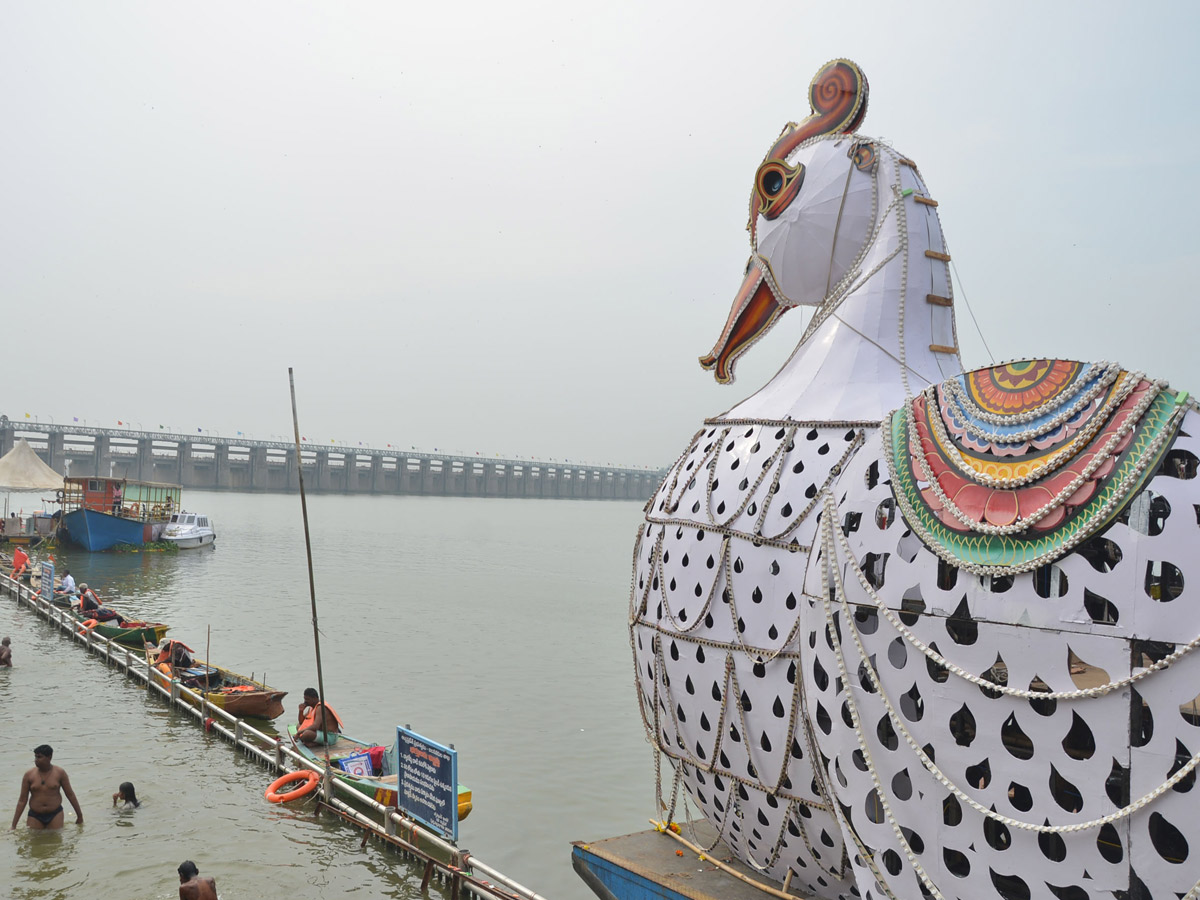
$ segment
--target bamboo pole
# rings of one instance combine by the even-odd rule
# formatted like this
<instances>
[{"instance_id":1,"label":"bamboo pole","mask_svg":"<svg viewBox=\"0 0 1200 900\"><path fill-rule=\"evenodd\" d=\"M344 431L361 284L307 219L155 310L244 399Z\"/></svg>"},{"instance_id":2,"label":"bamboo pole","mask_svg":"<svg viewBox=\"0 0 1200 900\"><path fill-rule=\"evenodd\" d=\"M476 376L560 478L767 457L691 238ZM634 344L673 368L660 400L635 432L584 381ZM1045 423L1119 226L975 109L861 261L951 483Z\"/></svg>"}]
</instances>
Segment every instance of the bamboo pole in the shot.
<instances>
[{"instance_id":1,"label":"bamboo pole","mask_svg":"<svg viewBox=\"0 0 1200 900\"><path fill-rule=\"evenodd\" d=\"M665 823L650 818L649 822L659 831L671 837L696 853L700 860L711 863L722 871L763 892L785 900L798 900L797 896L783 891L750 878L708 854L702 849L675 832Z\"/></svg>"},{"instance_id":2,"label":"bamboo pole","mask_svg":"<svg viewBox=\"0 0 1200 900\"><path fill-rule=\"evenodd\" d=\"M322 707L322 732L327 733L325 717L329 714L324 686L319 641L319 633L309 523L308 519L301 452L301 446L295 390L293 369L289 366L288 371L294 431L294 442L297 456L296 460L304 528L312 618L318 685ZM330 766L328 744L322 740L326 767Z\"/></svg>"}]
</instances>

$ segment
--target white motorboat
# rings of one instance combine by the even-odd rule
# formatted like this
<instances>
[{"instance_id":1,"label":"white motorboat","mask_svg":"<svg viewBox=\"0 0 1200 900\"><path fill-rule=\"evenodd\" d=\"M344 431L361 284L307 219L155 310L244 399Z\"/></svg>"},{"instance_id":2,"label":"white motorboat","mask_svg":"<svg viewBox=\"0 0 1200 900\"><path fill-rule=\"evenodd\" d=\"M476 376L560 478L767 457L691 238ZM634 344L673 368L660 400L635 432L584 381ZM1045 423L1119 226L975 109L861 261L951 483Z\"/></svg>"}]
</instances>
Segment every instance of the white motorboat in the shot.
<instances>
[{"instance_id":1,"label":"white motorboat","mask_svg":"<svg viewBox=\"0 0 1200 900\"><path fill-rule=\"evenodd\" d=\"M170 521L162 532L161 539L176 545L180 549L194 549L214 543L216 535L212 523L207 516L186 511L181 511L171 515Z\"/></svg>"}]
</instances>

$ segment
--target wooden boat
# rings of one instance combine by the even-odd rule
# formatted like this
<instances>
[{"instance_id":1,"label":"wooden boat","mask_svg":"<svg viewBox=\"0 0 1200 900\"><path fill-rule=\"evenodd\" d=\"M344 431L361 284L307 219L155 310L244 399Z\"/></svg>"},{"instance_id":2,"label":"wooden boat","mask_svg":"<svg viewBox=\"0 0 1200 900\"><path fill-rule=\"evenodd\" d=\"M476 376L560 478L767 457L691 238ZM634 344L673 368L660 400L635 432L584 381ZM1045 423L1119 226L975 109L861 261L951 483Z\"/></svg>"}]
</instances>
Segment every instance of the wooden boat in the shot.
<instances>
[{"instance_id":1,"label":"wooden boat","mask_svg":"<svg viewBox=\"0 0 1200 900\"><path fill-rule=\"evenodd\" d=\"M151 665L166 679L177 677L182 685L203 696L210 705L221 708L234 717L250 717L268 720L278 717L284 710L282 699L288 692L271 689L265 683L221 667L211 665L201 660L193 660L191 666L173 667L167 662ZM155 651L147 648L147 660L156 659ZM184 694L186 701L196 706L199 702Z\"/></svg>"},{"instance_id":2,"label":"wooden boat","mask_svg":"<svg viewBox=\"0 0 1200 900\"><path fill-rule=\"evenodd\" d=\"M96 633L109 640L142 650L147 644L157 645L163 638L169 629L167 624L126 620L124 627L113 622L97 622L92 628ZM92 620L75 608L71 608L70 613L80 623Z\"/></svg>"},{"instance_id":3,"label":"wooden boat","mask_svg":"<svg viewBox=\"0 0 1200 900\"><path fill-rule=\"evenodd\" d=\"M335 743L327 748L335 776L365 796L384 806L399 806L397 791L397 776L395 772L395 745L384 749L379 745L367 743L341 733ZM349 774L337 766L338 761L370 750L372 748L382 748L381 761L372 777L360 777ZM326 748L321 746L311 747L295 740L297 726L293 723L288 726L288 731L296 750L308 760L320 767L324 766ZM473 807L471 790L460 783L457 787L458 799L458 818L460 822L468 816Z\"/></svg>"}]
</instances>

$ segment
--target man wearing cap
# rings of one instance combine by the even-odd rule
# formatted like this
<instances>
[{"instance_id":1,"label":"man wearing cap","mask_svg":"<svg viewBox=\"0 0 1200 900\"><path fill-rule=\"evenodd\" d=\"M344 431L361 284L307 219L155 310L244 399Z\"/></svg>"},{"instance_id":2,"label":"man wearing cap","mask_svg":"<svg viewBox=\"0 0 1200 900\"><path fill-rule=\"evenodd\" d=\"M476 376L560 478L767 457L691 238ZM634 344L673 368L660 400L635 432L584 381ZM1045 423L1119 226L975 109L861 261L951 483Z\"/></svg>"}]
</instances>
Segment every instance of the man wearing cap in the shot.
<instances>
[{"instance_id":1,"label":"man wearing cap","mask_svg":"<svg viewBox=\"0 0 1200 900\"><path fill-rule=\"evenodd\" d=\"M22 780L20 795L10 830L16 828L28 802L29 807L27 826L32 830L57 829L64 825L64 812L61 799L64 792L77 817L77 824L83 825L83 814L65 770L51 763L53 751L49 745L43 744L34 749L35 766L26 773Z\"/></svg>"},{"instance_id":2,"label":"man wearing cap","mask_svg":"<svg viewBox=\"0 0 1200 900\"><path fill-rule=\"evenodd\" d=\"M88 588L87 582L79 584L80 596L80 611L89 615L95 612L100 606L100 602L96 594Z\"/></svg>"}]
</instances>

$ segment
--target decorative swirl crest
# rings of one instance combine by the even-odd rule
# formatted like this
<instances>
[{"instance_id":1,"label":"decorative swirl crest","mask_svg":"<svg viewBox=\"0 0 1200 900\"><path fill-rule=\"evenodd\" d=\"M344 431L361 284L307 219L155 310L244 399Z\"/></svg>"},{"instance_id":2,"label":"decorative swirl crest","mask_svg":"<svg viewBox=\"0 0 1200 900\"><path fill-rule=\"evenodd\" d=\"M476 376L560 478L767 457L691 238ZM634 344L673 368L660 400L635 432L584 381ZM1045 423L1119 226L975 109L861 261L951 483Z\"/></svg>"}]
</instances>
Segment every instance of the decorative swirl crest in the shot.
<instances>
[{"instance_id":1,"label":"decorative swirl crest","mask_svg":"<svg viewBox=\"0 0 1200 900\"><path fill-rule=\"evenodd\" d=\"M755 184L750 201L750 216L748 227L754 237L756 216L760 214L769 219L774 219L789 205L798 192L804 176L803 166L792 167L786 161L789 154L803 142L815 136L838 133L852 133L858 128L866 114L868 95L868 82L860 67L848 59L837 59L825 64L812 79L809 88L810 115L799 123L788 123L760 166L755 178Z\"/></svg>"},{"instance_id":2,"label":"decorative swirl crest","mask_svg":"<svg viewBox=\"0 0 1200 900\"><path fill-rule=\"evenodd\" d=\"M789 122L766 158L784 159L802 142L818 135L841 133L853 133L861 124L865 116L868 102L868 82L860 67L850 60L838 59L828 63L814 76L809 89L809 100L812 113L799 124Z\"/></svg>"}]
</instances>

